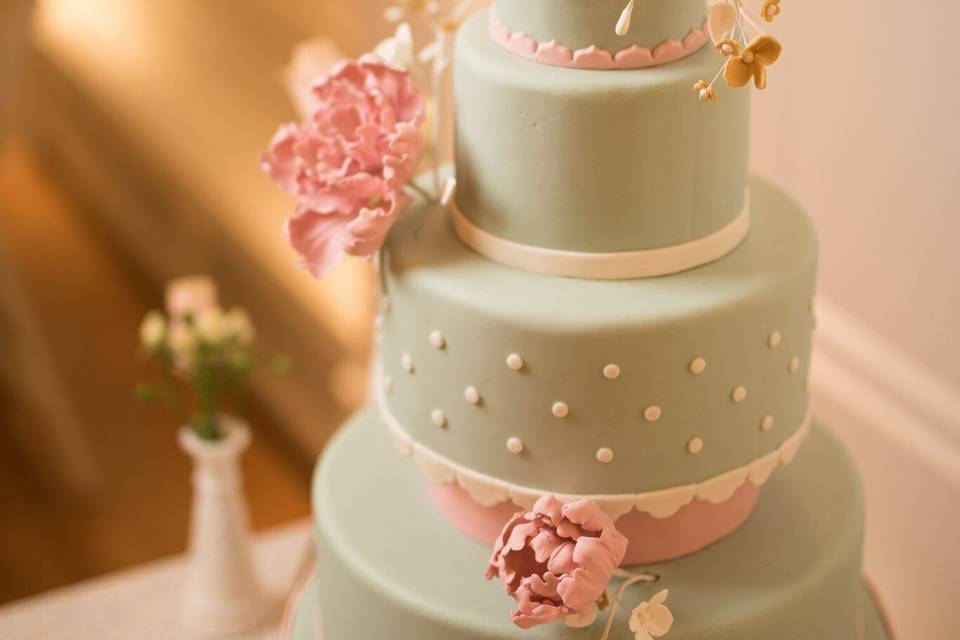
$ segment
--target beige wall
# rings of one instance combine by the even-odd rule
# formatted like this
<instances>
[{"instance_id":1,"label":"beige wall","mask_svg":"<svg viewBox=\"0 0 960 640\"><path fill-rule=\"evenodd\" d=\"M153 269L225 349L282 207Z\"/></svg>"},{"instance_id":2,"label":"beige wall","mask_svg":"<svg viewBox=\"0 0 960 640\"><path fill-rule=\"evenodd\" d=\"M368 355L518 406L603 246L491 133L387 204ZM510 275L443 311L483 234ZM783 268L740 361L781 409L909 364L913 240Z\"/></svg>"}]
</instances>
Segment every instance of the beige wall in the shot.
<instances>
[{"instance_id":1,"label":"beige wall","mask_svg":"<svg viewBox=\"0 0 960 640\"><path fill-rule=\"evenodd\" d=\"M956 28L960 18L960 3L930 0L922 3L885 0L824 3L784 0L783 14L772 26L785 45L784 57L771 69L769 90L754 97L752 151L753 171L774 178L805 204L817 222L822 245L821 292L960 390L960 341L954 337L960 322L960 126L957 121L960 98Z\"/></svg>"},{"instance_id":2,"label":"beige wall","mask_svg":"<svg viewBox=\"0 0 960 640\"><path fill-rule=\"evenodd\" d=\"M752 137L752 171L772 178L799 199L815 218L821 241L821 309L812 387L817 414L840 433L856 457L863 475L869 510L865 565L890 607L895 626L902 638L960 638L960 621L948 612L956 600L955 574L960 568L960 512L956 507L960 486L960 342L954 335L960 325L960 140L956 26L960 18L960 3L940 1L906 3L886 0L823 3L783 0L783 14L771 28L785 44L784 57L771 70L769 91L755 95Z\"/></svg>"}]
</instances>

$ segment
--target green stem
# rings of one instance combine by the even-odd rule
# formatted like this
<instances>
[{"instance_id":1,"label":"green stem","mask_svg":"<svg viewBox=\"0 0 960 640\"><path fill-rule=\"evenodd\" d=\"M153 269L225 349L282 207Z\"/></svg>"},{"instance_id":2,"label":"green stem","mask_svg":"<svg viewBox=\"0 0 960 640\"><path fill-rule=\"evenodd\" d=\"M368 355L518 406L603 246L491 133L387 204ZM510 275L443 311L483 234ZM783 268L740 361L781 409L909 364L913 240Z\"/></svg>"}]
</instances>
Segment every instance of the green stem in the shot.
<instances>
[{"instance_id":1,"label":"green stem","mask_svg":"<svg viewBox=\"0 0 960 640\"><path fill-rule=\"evenodd\" d=\"M197 351L196 371L194 377L194 387L198 401L198 432L201 437L208 440L216 440L221 435L217 427L217 417L219 405L220 388L218 383L215 358L211 357L210 347L201 344Z\"/></svg>"},{"instance_id":2,"label":"green stem","mask_svg":"<svg viewBox=\"0 0 960 640\"><path fill-rule=\"evenodd\" d=\"M410 182L407 187L412 190L426 201L432 203L436 203L437 201L435 197L427 191L414 182Z\"/></svg>"},{"instance_id":3,"label":"green stem","mask_svg":"<svg viewBox=\"0 0 960 640\"><path fill-rule=\"evenodd\" d=\"M165 346L157 355L160 360L160 367L163 377L163 384L166 389L165 399L181 424L185 424L189 417L188 412L178 391L178 383L174 371L175 367L173 355L169 347Z\"/></svg>"}]
</instances>

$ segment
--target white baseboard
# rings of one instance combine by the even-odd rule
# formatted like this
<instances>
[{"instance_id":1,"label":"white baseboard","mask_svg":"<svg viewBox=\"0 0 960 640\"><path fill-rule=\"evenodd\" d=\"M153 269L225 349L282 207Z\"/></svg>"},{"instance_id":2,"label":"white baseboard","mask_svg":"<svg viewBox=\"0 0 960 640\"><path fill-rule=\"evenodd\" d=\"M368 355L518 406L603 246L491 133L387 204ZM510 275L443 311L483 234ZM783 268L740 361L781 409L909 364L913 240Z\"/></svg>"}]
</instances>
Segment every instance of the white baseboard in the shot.
<instances>
[{"instance_id":1,"label":"white baseboard","mask_svg":"<svg viewBox=\"0 0 960 640\"><path fill-rule=\"evenodd\" d=\"M829 300L818 300L817 311L819 326L815 340L813 369L811 382L816 396L842 406L847 414L884 433L888 437L934 467L960 490L960 391L902 351L871 328Z\"/></svg>"},{"instance_id":2,"label":"white baseboard","mask_svg":"<svg viewBox=\"0 0 960 640\"><path fill-rule=\"evenodd\" d=\"M844 440L857 461L863 477L867 508L867 530L864 565L887 605L899 638L960 638L960 618L943 614L955 607L955 577L960 571L960 482L960 400L956 389L837 305L823 299L818 302L819 329L815 341L811 386L816 415Z\"/></svg>"},{"instance_id":3,"label":"white baseboard","mask_svg":"<svg viewBox=\"0 0 960 640\"><path fill-rule=\"evenodd\" d=\"M818 334L817 347L836 356L848 366L894 396L960 447L960 390L901 350L893 343L831 301L820 301L817 312L823 328Z\"/></svg>"}]
</instances>

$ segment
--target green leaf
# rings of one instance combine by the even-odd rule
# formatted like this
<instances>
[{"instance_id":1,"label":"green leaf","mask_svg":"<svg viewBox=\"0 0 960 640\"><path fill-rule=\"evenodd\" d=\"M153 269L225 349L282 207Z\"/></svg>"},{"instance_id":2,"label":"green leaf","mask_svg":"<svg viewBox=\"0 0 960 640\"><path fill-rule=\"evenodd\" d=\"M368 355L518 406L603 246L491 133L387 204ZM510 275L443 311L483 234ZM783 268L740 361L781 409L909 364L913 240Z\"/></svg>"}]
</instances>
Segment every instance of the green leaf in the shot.
<instances>
[{"instance_id":1,"label":"green leaf","mask_svg":"<svg viewBox=\"0 0 960 640\"><path fill-rule=\"evenodd\" d=\"M143 403L151 403L157 400L161 395L157 387L149 383L138 383L134 389L134 397L139 401Z\"/></svg>"},{"instance_id":2,"label":"green leaf","mask_svg":"<svg viewBox=\"0 0 960 640\"><path fill-rule=\"evenodd\" d=\"M273 357L270 362L269 366L278 376L287 376L292 372L293 366L292 358L284 354L280 354Z\"/></svg>"}]
</instances>

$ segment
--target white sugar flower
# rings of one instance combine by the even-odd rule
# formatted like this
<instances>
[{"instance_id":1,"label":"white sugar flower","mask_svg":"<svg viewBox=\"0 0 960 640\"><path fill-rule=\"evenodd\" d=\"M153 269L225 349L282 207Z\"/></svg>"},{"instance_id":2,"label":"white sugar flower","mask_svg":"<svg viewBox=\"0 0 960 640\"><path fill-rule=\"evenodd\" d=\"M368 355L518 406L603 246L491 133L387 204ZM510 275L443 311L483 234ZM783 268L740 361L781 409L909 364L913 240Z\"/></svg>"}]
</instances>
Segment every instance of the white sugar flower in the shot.
<instances>
[{"instance_id":1,"label":"white sugar flower","mask_svg":"<svg viewBox=\"0 0 960 640\"><path fill-rule=\"evenodd\" d=\"M418 57L419 61L424 65L432 63L435 74L441 74L447 67L450 60L450 47L445 43L444 39L437 39L426 46L419 52Z\"/></svg>"},{"instance_id":2,"label":"white sugar flower","mask_svg":"<svg viewBox=\"0 0 960 640\"><path fill-rule=\"evenodd\" d=\"M408 23L404 22L398 25L394 35L384 40L374 48L373 53L392 66L408 70L414 71L416 66L416 59L414 53L414 46L412 29Z\"/></svg>"},{"instance_id":3,"label":"white sugar flower","mask_svg":"<svg viewBox=\"0 0 960 640\"><path fill-rule=\"evenodd\" d=\"M218 308L204 310L196 319L196 323L197 337L209 344L214 345L220 345L229 337L228 328L224 313Z\"/></svg>"},{"instance_id":4,"label":"white sugar flower","mask_svg":"<svg viewBox=\"0 0 960 640\"><path fill-rule=\"evenodd\" d=\"M649 640L663 636L669 632L673 623L673 616L669 609L664 604L668 596L668 590L662 590L649 600L638 605L631 613L629 620L629 628L635 635L635 640Z\"/></svg>"},{"instance_id":5,"label":"white sugar flower","mask_svg":"<svg viewBox=\"0 0 960 640\"><path fill-rule=\"evenodd\" d=\"M170 347L172 354L175 367L182 373L188 373L192 371L196 359L197 337L196 333L193 327L188 324L180 323L172 326L170 334Z\"/></svg>"},{"instance_id":6,"label":"white sugar flower","mask_svg":"<svg viewBox=\"0 0 960 640\"><path fill-rule=\"evenodd\" d=\"M384 11L384 18L390 22L398 22L402 20L417 16L435 16L441 11L440 3L435 0L397 0Z\"/></svg>"},{"instance_id":7,"label":"white sugar flower","mask_svg":"<svg viewBox=\"0 0 960 640\"><path fill-rule=\"evenodd\" d=\"M223 320L226 335L240 344L244 346L249 346L255 339L255 330L251 321L247 313L243 309L235 308L226 313Z\"/></svg>"},{"instance_id":8,"label":"white sugar flower","mask_svg":"<svg viewBox=\"0 0 960 640\"><path fill-rule=\"evenodd\" d=\"M564 617L563 621L568 627L575 628L584 628L593 624L596 620L598 616L597 608L595 606L587 615L581 615L576 613L572 613Z\"/></svg>"},{"instance_id":9,"label":"white sugar flower","mask_svg":"<svg viewBox=\"0 0 960 640\"><path fill-rule=\"evenodd\" d=\"M140 326L139 336L142 346L149 351L155 351L162 346L166 336L166 321L163 315L159 311L153 310L146 314Z\"/></svg>"}]
</instances>

